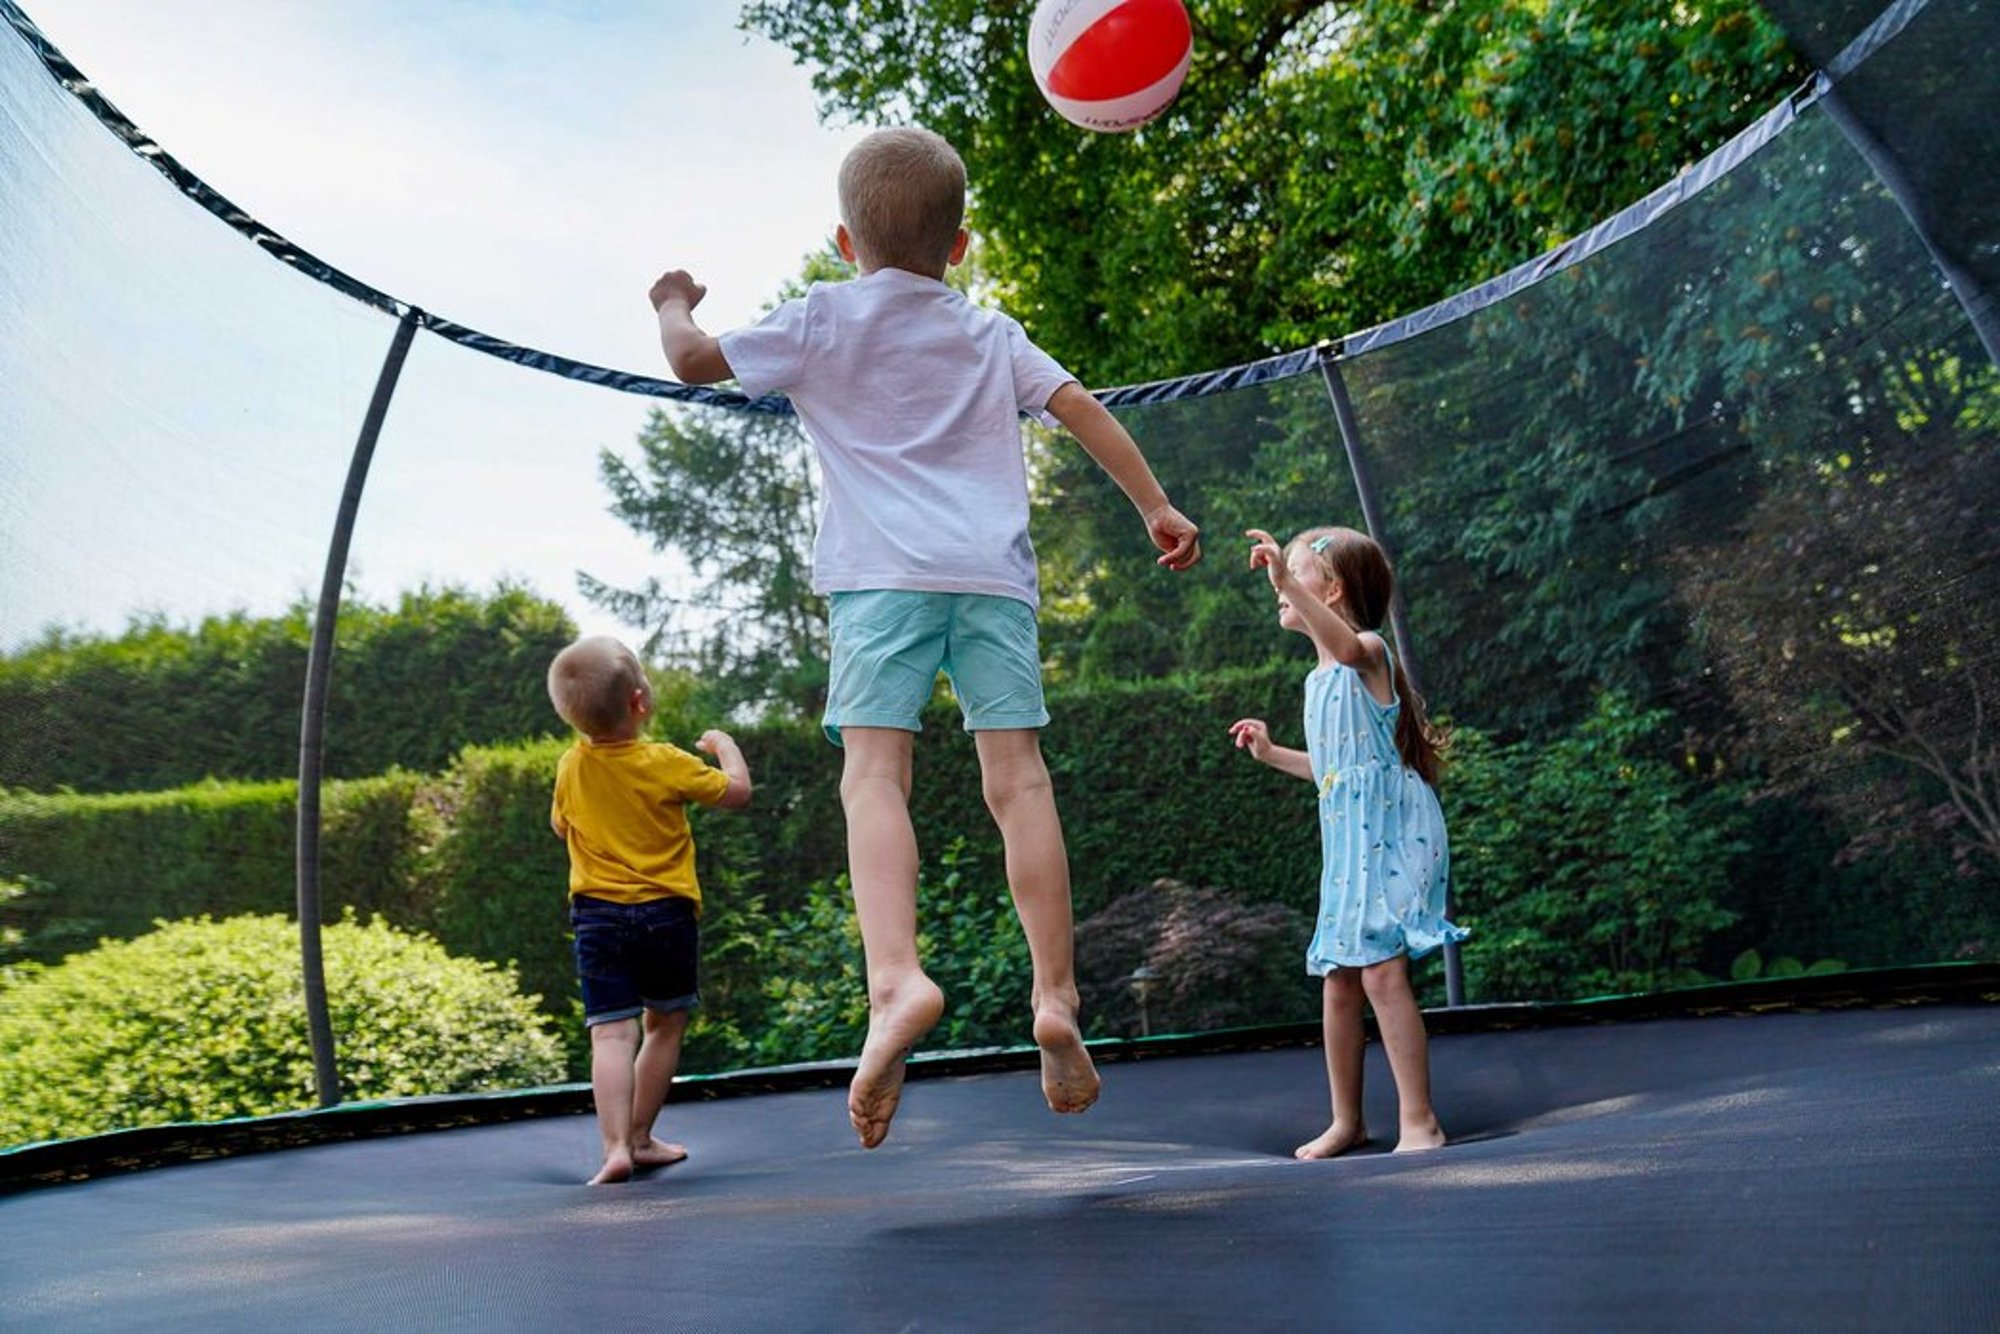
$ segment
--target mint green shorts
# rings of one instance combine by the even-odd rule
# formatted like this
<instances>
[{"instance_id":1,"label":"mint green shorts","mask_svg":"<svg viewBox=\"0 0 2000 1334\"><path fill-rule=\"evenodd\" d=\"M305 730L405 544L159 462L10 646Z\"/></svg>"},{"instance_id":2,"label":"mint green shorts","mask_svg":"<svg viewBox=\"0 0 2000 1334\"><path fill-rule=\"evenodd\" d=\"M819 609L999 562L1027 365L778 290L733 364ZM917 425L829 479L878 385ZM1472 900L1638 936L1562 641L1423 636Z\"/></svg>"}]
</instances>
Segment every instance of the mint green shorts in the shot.
<instances>
[{"instance_id":1,"label":"mint green shorts","mask_svg":"<svg viewBox=\"0 0 2000 1334\"><path fill-rule=\"evenodd\" d=\"M823 725L829 740L839 746L842 726L888 728L916 732L940 670L947 675L959 700L967 731L1040 728L1049 722L1042 689L1035 611L1021 600L995 595L895 590L836 592L830 595L831 663L829 690Z\"/></svg>"}]
</instances>

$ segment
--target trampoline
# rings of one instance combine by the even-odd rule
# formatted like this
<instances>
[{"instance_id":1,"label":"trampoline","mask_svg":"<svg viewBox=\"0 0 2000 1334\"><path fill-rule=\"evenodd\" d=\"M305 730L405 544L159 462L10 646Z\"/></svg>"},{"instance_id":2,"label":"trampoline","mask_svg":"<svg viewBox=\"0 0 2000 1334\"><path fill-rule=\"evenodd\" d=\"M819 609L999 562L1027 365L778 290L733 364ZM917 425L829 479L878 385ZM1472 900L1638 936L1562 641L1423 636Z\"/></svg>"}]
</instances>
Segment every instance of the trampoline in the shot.
<instances>
[{"instance_id":1,"label":"trampoline","mask_svg":"<svg viewBox=\"0 0 2000 1334\"><path fill-rule=\"evenodd\" d=\"M1260 985L1246 966L1227 981L1245 994L1212 1032L1100 1043L1104 1098L1088 1115L1056 1118L1042 1104L1031 1052L926 1053L916 1063L890 1141L872 1154L855 1146L842 1103L847 1066L699 1075L677 1084L661 1136L686 1142L688 1161L616 1189L583 1186L597 1162L587 1087L574 1086L399 1101L193 1126L165 1124L0 1150L0 1329L564 1329L644 1322L691 1330L1992 1330L2000 1327L2000 970L1993 874L1925 825L1896 881L1836 861L1826 811L1916 799L1853 746L1766 806L1725 915L1757 916L1695 973L1692 946L1663 961L1659 994L1589 1002L1491 1004L1615 987L1473 968L1430 1014L1435 1101L1454 1142L1440 1153L1396 1156L1379 1139L1333 1162L1298 1163L1290 1151L1326 1124L1308 982ZM1934 655L1893 658L1891 712L1947 776L1991 782L1977 703L2000 664L1990 516L1999 473L1992 368L2000 359L1989 82L2000 34L1976 0L1771 6L1823 67L1793 96L1654 192L1550 253L1435 306L1259 362L1100 392L1207 505L1212 530L1305 525L1332 509L1398 541L1412 603L1394 613L1398 645L1422 644L1426 691L1498 737L1584 724L1598 667L1549 652L1507 661L1518 625L1556 623L1570 642L1623 645L1607 660L1638 707L1674 706L1691 730L1680 767L1757 718L1730 774L1797 756L1791 668L1724 652L1850 575L1898 614L1914 608ZM312 632L294 827L269 809L218 816L240 883L174 846L171 855L131 831L139 814L72 836L32 800L63 781L0 786L0 872L47 965L73 936L134 937L153 920L280 910L301 921L301 956L342 908L406 910L411 928L486 961L522 960L525 988L566 995L563 943L487 888L511 872L512 845L471 858L478 908L455 919L408 884L359 876L329 829L329 864L348 868L320 895L320 786L330 656L350 541L364 566L435 525L428 478L450 476L476 439L482 457L590 458L654 404L677 420L793 427L777 402L592 365L487 335L362 282L237 209L115 109L10 0L0 0L0 306L42 312L38 337L0 343L11 439L61 439L7 482L0 607L59 607L80 589L144 599L150 576L252 594L251 577L319 568L333 499L341 496ZM1146 774L1064 793L1080 899L1097 907L1161 874L1253 909L1311 878L1232 858L1230 804L1163 818L1141 790L1156 775L1216 777L1180 699ZM1105 964L1098 979L1104 1031L1149 1034L1144 958ZM323 1105L358 1095L336 1064L324 986L308 969L315 1081ZM737 837L744 884L803 898L807 861L755 863L776 822ZM1524 579L1510 557L1524 519L1566 532L1558 578ZM1838 618L1800 660L1843 669L1878 649ZM1379 1138L1394 1128L1394 1091L1379 1045L1367 1048L1367 1118ZM229 478L270 474L299 512L233 505ZM1635 899L1663 888L1646 867L1572 861ZM256 402L213 399L209 368L227 364L271 387ZM367 854L375 870L417 859L418 821ZM73 538L88 513L107 534L136 534L117 558ZM524 787L520 823L545 842L546 794ZM47 292L51 275L87 275L94 303ZM1575 590L1625 589L1584 624ZM354 526L379 434L372 527ZM1684 921L1687 899L1647 904L1651 926ZM1780 979L1682 990L1691 975ZM769 788L807 814L804 780ZM1581 909L1565 921L1581 936L1604 924Z\"/></svg>"},{"instance_id":2,"label":"trampoline","mask_svg":"<svg viewBox=\"0 0 2000 1334\"><path fill-rule=\"evenodd\" d=\"M1433 1049L1436 1095L1455 1142L1434 1154L1392 1155L1380 1142L1337 1160L1301 1164L1288 1154L1324 1120L1320 1053L1300 1045L1107 1062L1105 1099L1082 1117L1050 1116L1028 1069L912 1080L890 1142L871 1154L855 1147L837 1087L670 1104L661 1126L690 1147L690 1160L620 1188L585 1188L596 1140L589 1120L571 1116L233 1157L19 1194L0 1205L10 1243L0 1274L0 1326L25 1329L562 1329L642 1323L687 1330L1338 1329L1993 1329L2000 1311L2000 1007L1983 1004L1898 1005L1878 990L1876 1008L1797 1010L1473 1031L1443 1015ZM1394 1125L1393 1085L1371 1043L1367 1111L1377 1132ZM1979 970L1969 993L2000 994L1991 970Z\"/></svg>"}]
</instances>

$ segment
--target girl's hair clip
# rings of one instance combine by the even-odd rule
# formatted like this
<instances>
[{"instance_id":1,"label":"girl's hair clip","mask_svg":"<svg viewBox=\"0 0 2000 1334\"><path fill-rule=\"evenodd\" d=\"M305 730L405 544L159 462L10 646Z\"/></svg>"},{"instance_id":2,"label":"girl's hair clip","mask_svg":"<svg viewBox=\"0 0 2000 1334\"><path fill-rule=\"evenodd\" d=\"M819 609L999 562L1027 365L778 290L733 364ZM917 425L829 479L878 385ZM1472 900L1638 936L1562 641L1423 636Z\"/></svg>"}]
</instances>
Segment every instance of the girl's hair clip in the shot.
<instances>
[{"instance_id":1,"label":"girl's hair clip","mask_svg":"<svg viewBox=\"0 0 2000 1334\"><path fill-rule=\"evenodd\" d=\"M1316 554L1323 553L1332 540L1330 535L1324 535L1310 542L1310 550Z\"/></svg>"}]
</instances>

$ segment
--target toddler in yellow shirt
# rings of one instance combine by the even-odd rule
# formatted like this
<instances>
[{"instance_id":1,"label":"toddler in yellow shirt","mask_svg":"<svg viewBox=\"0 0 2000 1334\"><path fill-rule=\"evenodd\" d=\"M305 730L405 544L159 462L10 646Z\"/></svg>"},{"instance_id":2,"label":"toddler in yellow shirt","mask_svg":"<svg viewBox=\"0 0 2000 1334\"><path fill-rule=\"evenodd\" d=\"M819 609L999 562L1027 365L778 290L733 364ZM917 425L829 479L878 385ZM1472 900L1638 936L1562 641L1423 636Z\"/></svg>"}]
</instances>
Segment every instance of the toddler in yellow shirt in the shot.
<instances>
[{"instance_id":1,"label":"toddler in yellow shirt","mask_svg":"<svg viewBox=\"0 0 2000 1334\"><path fill-rule=\"evenodd\" d=\"M690 1010L698 1003L699 919L701 899L685 805L690 801L737 810L751 801L751 776L735 740L720 730L705 731L694 745L717 759L717 768L676 746L639 740L653 703L649 683L636 654L613 638L584 637L558 654L548 672L548 692L558 714L581 735L558 763L551 818L570 855L569 895L577 966L592 1049L592 1086L604 1158L590 1185L624 1182L639 1168L663 1166L686 1158L685 1146L655 1140L652 1128L674 1077Z\"/></svg>"}]
</instances>

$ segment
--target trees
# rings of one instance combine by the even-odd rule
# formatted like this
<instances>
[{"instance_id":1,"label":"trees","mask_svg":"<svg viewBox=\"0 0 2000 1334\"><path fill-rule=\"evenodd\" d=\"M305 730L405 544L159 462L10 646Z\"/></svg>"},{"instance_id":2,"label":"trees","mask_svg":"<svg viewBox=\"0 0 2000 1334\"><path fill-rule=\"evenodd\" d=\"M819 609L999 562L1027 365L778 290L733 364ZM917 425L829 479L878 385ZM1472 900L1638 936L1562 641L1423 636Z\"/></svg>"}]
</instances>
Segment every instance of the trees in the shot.
<instances>
[{"instance_id":1,"label":"trees","mask_svg":"<svg viewBox=\"0 0 2000 1334\"><path fill-rule=\"evenodd\" d=\"M1810 794L1847 817L1858 833L1849 854L1944 835L1963 874L2000 871L2000 759L1992 739L2000 704L2000 645L1995 639L1993 608L2000 603L2000 554L1988 515L2000 488L2000 383L1969 346L1889 361L1857 385L1847 430L1782 452L1765 463L1765 487L1735 542L1703 544L1680 563L1680 593L1703 614L1711 652L1779 791Z\"/></svg>"},{"instance_id":2,"label":"trees","mask_svg":"<svg viewBox=\"0 0 2000 1334\"><path fill-rule=\"evenodd\" d=\"M656 408L639 437L636 462L604 450L599 472L612 496L611 511L661 551L675 551L705 583L693 597L679 597L657 578L636 589L617 589L586 574L579 580L586 597L646 632L646 651L695 674L703 690L723 705L779 705L810 715L825 702L827 641L825 601L811 590L809 564L818 486L808 445L792 417Z\"/></svg>"},{"instance_id":3,"label":"trees","mask_svg":"<svg viewBox=\"0 0 2000 1334\"><path fill-rule=\"evenodd\" d=\"M1787 92L1802 72L1752 0L1696 0L1666 8L1603 0L1548 6L1498 0L1413 5L1404 0L1194 0L1195 61L1180 98L1163 118L1131 135L1090 135L1059 121L1035 92L1024 52L1030 5L998 7L972 0L759 0L744 7L743 25L783 44L809 66L827 114L866 122L915 119L949 137L966 157L973 193L973 223L1002 296L1044 346L1093 384L1157 378L1240 361L1372 325L1511 267L1647 192Z\"/></svg>"},{"instance_id":4,"label":"trees","mask_svg":"<svg viewBox=\"0 0 2000 1334\"><path fill-rule=\"evenodd\" d=\"M1403 584L1427 694L1448 714L1505 744L1585 727L1607 689L1674 718L1645 737L1705 775L1752 779L1801 827L1858 851L1948 828L1967 873L1989 876L1999 816L1989 714L1996 703L1992 540L1980 523L1995 488L1992 374L1895 203L1828 118L1814 111L1634 235L1480 312L1340 361ZM1803 70L1750 0L1675 4L1258 0L1194 5L1196 67L1171 113L1132 136L1089 136L1049 114L1032 88L1022 51L1028 9L954 0L801 0L747 5L745 22L810 64L828 114L866 120L920 119L960 145L972 176L974 226L994 289L1043 344L1093 384L1157 378L1307 344L1423 306L1547 250L1644 195L1791 91ZM1044 571L1043 643L1057 680L1212 669L1284 651L1253 589L1225 576L1156 580L1121 505L1076 452L1034 436L1036 539ZM1218 555L1249 520L1280 532L1312 522L1360 522L1333 420L1315 376L1214 398L1131 409L1126 419L1179 504L1203 524ZM1908 857L1880 864L1886 902L1935 875Z\"/></svg>"},{"instance_id":5,"label":"trees","mask_svg":"<svg viewBox=\"0 0 2000 1334\"><path fill-rule=\"evenodd\" d=\"M1025 68L1026 5L1000 12L968 0L804 0L746 5L744 21L810 64L827 113L861 120L917 118L954 140L968 160L977 248L993 289L1044 345L1091 383L1153 379L1308 344L1422 306L1535 255L1646 193L1778 98L1799 74L1778 32L1748 0L1702 0L1663 11L1602 1L1556 6L1473 0L1448 6L1279 0L1193 5L1197 62L1180 99L1163 119L1132 135L1088 135L1049 114ZM1564 656L1563 684L1642 686L1641 660L1673 649L1663 622L1665 580L1618 577L1651 514L1587 535L1591 515L1629 499L1632 468L1597 457L1589 406L1618 402L1632 378L1620 344L1601 354L1560 318L1559 296L1536 344L1523 353L1514 326L1491 329L1492 345L1461 347L1467 377L1494 356L1518 366L1544 357L1537 418L1510 423L1541 444L1548 467L1508 470L1521 460L1492 450L1478 399L1505 389L1472 384L1446 417L1424 371L1380 403L1363 433L1388 451L1377 486L1401 508L1387 534L1434 609L1422 638L1532 634ZM1035 538L1045 574L1044 646L1058 671L1093 677L1248 663L1285 651L1250 589L1214 580L1158 581L1120 503L1075 450L1037 444ZM1127 420L1180 503L1223 545L1250 523L1275 530L1361 520L1330 408L1315 376L1284 387L1132 412ZM1546 581L1539 624L1497 623L1485 613L1495 565L1537 548L1570 578ZM1430 432L1419 449L1463 442L1441 471L1396 466L1405 418ZM1503 699L1513 683L1480 671L1464 683L1479 695ZM1663 385L1634 433L1680 412ZM1623 319L1641 325L1655 308L1650 294ZM1543 665L1526 652L1513 659L1529 677ZM1564 718L1589 696L1566 692ZM1573 384L1565 357L1587 363Z\"/></svg>"},{"instance_id":6,"label":"trees","mask_svg":"<svg viewBox=\"0 0 2000 1334\"><path fill-rule=\"evenodd\" d=\"M1670 988L1706 980L1697 969L1705 945L1737 916L1726 907L1729 858L1743 851L1742 784L1703 785L1659 759L1649 738L1671 722L1665 711L1637 712L1620 696L1606 694L1583 724L1560 736L1496 746L1488 737L1467 730L1457 737L1454 779L1445 791L1453 844L1454 918L1474 931L1466 950L1468 988L1479 999L1542 999Z\"/></svg>"},{"instance_id":7,"label":"trees","mask_svg":"<svg viewBox=\"0 0 2000 1334\"><path fill-rule=\"evenodd\" d=\"M828 649L827 608L811 587L810 556L817 521L818 475L810 444L792 417L695 409L654 410L637 441L639 456L631 462L607 449L600 454L600 475L612 497L611 512L662 552L676 551L704 583L691 597L679 597L657 578L636 589L617 589L585 573L579 577L584 596L644 631L646 651L692 677L695 707L717 711L775 707L815 717L824 705ZM778 302L802 295L813 282L841 280L853 272L829 242L805 258L799 276L779 291Z\"/></svg>"}]
</instances>

